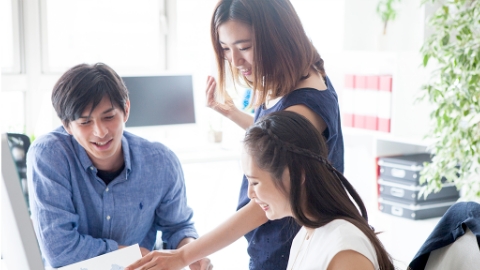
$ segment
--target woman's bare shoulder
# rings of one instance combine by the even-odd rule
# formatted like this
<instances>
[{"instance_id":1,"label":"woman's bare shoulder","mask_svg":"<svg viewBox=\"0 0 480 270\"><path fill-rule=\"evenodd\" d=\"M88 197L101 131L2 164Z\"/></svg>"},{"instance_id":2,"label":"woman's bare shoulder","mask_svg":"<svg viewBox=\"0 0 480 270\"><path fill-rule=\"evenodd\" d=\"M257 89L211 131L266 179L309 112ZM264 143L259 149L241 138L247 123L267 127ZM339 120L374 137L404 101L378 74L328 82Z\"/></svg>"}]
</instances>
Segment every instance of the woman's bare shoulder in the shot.
<instances>
[{"instance_id":1,"label":"woman's bare shoulder","mask_svg":"<svg viewBox=\"0 0 480 270\"><path fill-rule=\"evenodd\" d=\"M335 255L330 262L327 270L344 270L348 269L365 270L374 270L374 266L370 260L363 255L353 250L343 250Z\"/></svg>"}]
</instances>

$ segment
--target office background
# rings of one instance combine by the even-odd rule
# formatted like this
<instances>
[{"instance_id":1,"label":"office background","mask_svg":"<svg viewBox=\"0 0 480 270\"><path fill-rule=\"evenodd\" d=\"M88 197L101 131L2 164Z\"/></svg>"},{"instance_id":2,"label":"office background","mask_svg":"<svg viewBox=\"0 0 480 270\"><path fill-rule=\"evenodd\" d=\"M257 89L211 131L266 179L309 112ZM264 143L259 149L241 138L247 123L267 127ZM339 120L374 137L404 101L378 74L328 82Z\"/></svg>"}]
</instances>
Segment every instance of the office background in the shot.
<instances>
[{"instance_id":1,"label":"office background","mask_svg":"<svg viewBox=\"0 0 480 270\"><path fill-rule=\"evenodd\" d=\"M244 131L205 106L204 87L207 75L215 75L215 65L209 37L209 21L216 0L114 0L89 1L73 0L2 0L0 5L1 29L1 53L0 132L24 132L33 139L44 134L60 124L51 106L50 95L54 83L66 69L79 63L106 62L122 76L138 76L170 74L192 74L196 124L171 125L132 129L134 133L165 143L177 153L185 171L188 199L195 212L195 219L200 234L209 231L234 212L240 184L241 172L239 161L240 143ZM359 191L369 207L372 225L383 232L381 239L401 267L406 265L439 219L413 221L381 214L377 208L376 157L384 155L423 152L428 144L422 139L428 128L428 104L413 102L428 71L421 68L420 48L428 32L425 20L432 11L417 0L404 0L398 3L398 17L387 26L388 38L382 36L382 23L375 11L377 0L291 0L304 24L307 33L325 61L326 70L338 92L342 112L344 108L344 80L346 74L369 75L390 74L393 78L392 96L390 101L391 123L390 132L380 132L348 127L344 127L345 145L345 174ZM246 241L241 239L233 245L211 257L217 269L247 269ZM240 107L245 89L228 89ZM222 141L215 144L209 136L212 129L222 131Z\"/></svg>"}]
</instances>

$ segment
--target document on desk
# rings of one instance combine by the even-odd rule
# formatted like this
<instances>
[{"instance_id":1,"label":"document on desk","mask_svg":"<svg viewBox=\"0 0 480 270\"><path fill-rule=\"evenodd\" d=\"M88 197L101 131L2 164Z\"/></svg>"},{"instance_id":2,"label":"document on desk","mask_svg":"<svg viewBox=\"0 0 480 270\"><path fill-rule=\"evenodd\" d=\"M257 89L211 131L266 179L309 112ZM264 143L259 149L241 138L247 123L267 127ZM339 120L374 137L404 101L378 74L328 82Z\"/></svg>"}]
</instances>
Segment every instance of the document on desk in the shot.
<instances>
[{"instance_id":1,"label":"document on desk","mask_svg":"<svg viewBox=\"0 0 480 270\"><path fill-rule=\"evenodd\" d=\"M138 244L130 246L86 260L56 269L59 270L123 270L127 266L142 258L142 256Z\"/></svg>"}]
</instances>

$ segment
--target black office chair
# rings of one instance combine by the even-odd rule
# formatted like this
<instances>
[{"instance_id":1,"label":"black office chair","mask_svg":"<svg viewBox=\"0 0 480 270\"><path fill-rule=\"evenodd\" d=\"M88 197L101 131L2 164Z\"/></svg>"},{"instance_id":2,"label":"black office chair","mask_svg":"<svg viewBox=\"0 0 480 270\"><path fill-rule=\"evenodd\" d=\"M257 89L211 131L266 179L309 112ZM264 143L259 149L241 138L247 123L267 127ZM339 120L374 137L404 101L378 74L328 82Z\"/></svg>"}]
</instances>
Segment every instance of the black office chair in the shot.
<instances>
[{"instance_id":1,"label":"black office chair","mask_svg":"<svg viewBox=\"0 0 480 270\"><path fill-rule=\"evenodd\" d=\"M26 171L26 155L28 150L30 146L30 139L27 135L18 133L7 133L10 148L17 167L17 169L21 183L23 192L28 206L29 206L28 193L28 189Z\"/></svg>"}]
</instances>

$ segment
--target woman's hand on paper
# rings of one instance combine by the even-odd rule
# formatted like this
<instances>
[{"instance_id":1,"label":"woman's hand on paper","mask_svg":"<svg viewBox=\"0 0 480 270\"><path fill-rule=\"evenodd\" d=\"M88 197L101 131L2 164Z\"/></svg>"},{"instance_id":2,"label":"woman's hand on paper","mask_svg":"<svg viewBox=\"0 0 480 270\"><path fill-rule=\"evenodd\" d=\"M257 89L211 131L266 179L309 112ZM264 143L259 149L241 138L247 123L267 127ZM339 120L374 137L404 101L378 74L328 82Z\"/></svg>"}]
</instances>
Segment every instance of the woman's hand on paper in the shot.
<instances>
[{"instance_id":1,"label":"woman's hand on paper","mask_svg":"<svg viewBox=\"0 0 480 270\"><path fill-rule=\"evenodd\" d=\"M123 270L181 270L186 265L179 250L160 250L158 251L153 251L146 255L141 259L130 265ZM200 260L193 263L189 266L191 270L212 270L213 266L208 258L204 258Z\"/></svg>"},{"instance_id":2,"label":"woman's hand on paper","mask_svg":"<svg viewBox=\"0 0 480 270\"><path fill-rule=\"evenodd\" d=\"M143 247L140 247L140 249L142 257L143 257L150 253L150 250L147 249Z\"/></svg>"}]
</instances>

